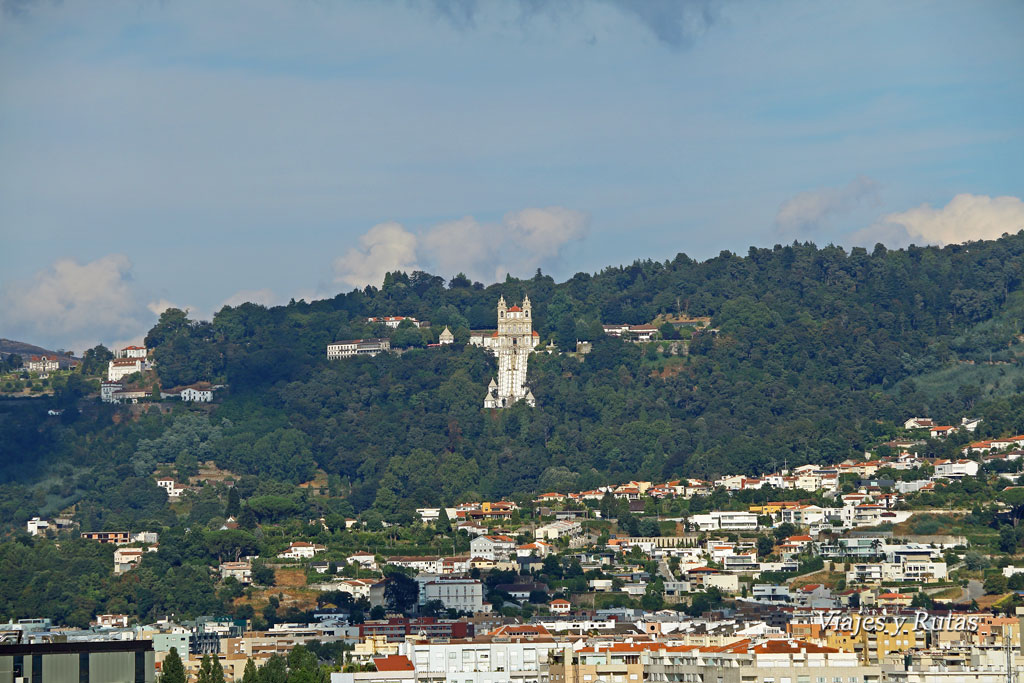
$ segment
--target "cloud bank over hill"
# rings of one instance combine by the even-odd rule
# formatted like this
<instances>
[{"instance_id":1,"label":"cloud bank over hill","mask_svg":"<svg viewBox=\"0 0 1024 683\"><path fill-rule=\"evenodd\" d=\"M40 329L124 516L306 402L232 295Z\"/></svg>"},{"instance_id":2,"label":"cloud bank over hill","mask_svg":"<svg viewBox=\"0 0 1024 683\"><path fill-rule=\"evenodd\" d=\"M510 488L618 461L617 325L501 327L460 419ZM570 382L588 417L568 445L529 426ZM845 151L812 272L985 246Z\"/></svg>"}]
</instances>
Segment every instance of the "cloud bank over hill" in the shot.
<instances>
[{"instance_id":1,"label":"cloud bank over hill","mask_svg":"<svg viewBox=\"0 0 1024 683\"><path fill-rule=\"evenodd\" d=\"M956 195L945 207L935 208L926 203L903 212L890 213L882 217L874 224L852 235L854 244L871 244L881 242L890 247L902 247L912 243L942 245L978 240L996 239L1005 233L1016 233L1024 228L1024 202L1019 198L1011 196L994 197L964 193Z\"/></svg>"},{"instance_id":2,"label":"cloud bank over hill","mask_svg":"<svg viewBox=\"0 0 1024 683\"><path fill-rule=\"evenodd\" d=\"M859 176L844 187L829 187L800 193L783 203L778 210L775 221L776 232L780 237L796 239L808 238L821 230L830 226L831 221L837 217L848 213L864 204L877 203L878 197L878 183L870 178Z\"/></svg>"},{"instance_id":3,"label":"cloud bank over hill","mask_svg":"<svg viewBox=\"0 0 1024 683\"><path fill-rule=\"evenodd\" d=\"M350 287L379 286L388 271L421 269L450 277L461 271L476 280L487 282L503 279L507 272L517 276L529 276L534 269L548 267L559 262L568 246L585 239L589 220L586 213L558 206L541 208L528 208L506 214L499 222L483 222L469 216L436 224L419 232L413 232L397 222L382 223L374 226L359 238L359 246L351 248L334 262L335 282Z\"/></svg>"}]
</instances>

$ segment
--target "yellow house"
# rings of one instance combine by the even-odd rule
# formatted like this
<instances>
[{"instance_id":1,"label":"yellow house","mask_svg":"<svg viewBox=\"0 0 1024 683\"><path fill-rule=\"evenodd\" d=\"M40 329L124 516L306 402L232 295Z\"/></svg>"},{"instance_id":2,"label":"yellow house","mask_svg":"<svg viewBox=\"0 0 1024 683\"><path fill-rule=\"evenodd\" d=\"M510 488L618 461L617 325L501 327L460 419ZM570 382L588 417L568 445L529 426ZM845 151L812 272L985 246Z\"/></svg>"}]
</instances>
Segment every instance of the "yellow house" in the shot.
<instances>
[{"instance_id":1,"label":"yellow house","mask_svg":"<svg viewBox=\"0 0 1024 683\"><path fill-rule=\"evenodd\" d=\"M826 643L830 647L858 653L863 664L879 664L889 653L902 653L918 647L919 637L914 628L914 620L910 619L900 624L893 615L878 615L854 613L852 617L853 625L852 629L846 630L826 626L824 631ZM921 633L919 642L924 645L925 634Z\"/></svg>"},{"instance_id":2,"label":"yellow house","mask_svg":"<svg viewBox=\"0 0 1024 683\"><path fill-rule=\"evenodd\" d=\"M749 512L760 515L773 515L778 514L784 509L792 509L800 506L801 504L795 501L778 501L776 502L770 502L759 505L749 505Z\"/></svg>"}]
</instances>

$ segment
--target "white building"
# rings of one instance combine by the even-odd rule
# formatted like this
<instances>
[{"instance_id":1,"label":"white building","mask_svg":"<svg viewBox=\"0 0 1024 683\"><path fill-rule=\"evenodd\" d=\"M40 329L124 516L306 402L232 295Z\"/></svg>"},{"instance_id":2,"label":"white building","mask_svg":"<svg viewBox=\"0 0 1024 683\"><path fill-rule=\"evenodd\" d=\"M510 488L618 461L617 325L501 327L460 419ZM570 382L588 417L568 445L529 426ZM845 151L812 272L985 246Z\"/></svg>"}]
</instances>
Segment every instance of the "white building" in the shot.
<instances>
[{"instance_id":1,"label":"white building","mask_svg":"<svg viewBox=\"0 0 1024 683\"><path fill-rule=\"evenodd\" d=\"M392 329L396 328L404 321L408 321L415 327L419 328L424 326L424 323L420 322L416 318L404 316L383 316L379 317L370 317L365 321L369 324L381 323Z\"/></svg>"},{"instance_id":2,"label":"white building","mask_svg":"<svg viewBox=\"0 0 1024 683\"><path fill-rule=\"evenodd\" d=\"M961 459L953 461L943 460L936 461L934 471L934 476L959 479L965 477L972 477L977 475L979 468L979 464L972 460Z\"/></svg>"},{"instance_id":3,"label":"white building","mask_svg":"<svg viewBox=\"0 0 1024 683\"><path fill-rule=\"evenodd\" d=\"M27 522L27 532L32 536L43 534L50 528L50 524L48 520L44 520L39 517L34 517Z\"/></svg>"},{"instance_id":4,"label":"white building","mask_svg":"<svg viewBox=\"0 0 1024 683\"><path fill-rule=\"evenodd\" d=\"M454 343L454 336L447 326L446 326L439 336L439 344L444 345L448 345Z\"/></svg>"},{"instance_id":5,"label":"white building","mask_svg":"<svg viewBox=\"0 0 1024 683\"><path fill-rule=\"evenodd\" d=\"M470 543L470 553L472 557L495 561L503 561L508 560L515 550L515 540L509 536L499 535L485 535L473 539Z\"/></svg>"},{"instance_id":6,"label":"white building","mask_svg":"<svg viewBox=\"0 0 1024 683\"><path fill-rule=\"evenodd\" d=\"M201 382L180 389L180 397L183 402L212 402L214 393L213 387L209 383Z\"/></svg>"},{"instance_id":7,"label":"white building","mask_svg":"<svg viewBox=\"0 0 1024 683\"><path fill-rule=\"evenodd\" d=\"M378 570L378 565L374 553L364 552L357 552L347 557L345 561L349 564L357 564L361 567L371 570Z\"/></svg>"},{"instance_id":8,"label":"white building","mask_svg":"<svg viewBox=\"0 0 1024 683\"><path fill-rule=\"evenodd\" d=\"M455 642L450 643L414 641L409 644L409 655L415 667L417 680L421 683L540 683L547 680L547 667L551 652L565 646L552 638L522 639L507 637L498 637L493 639Z\"/></svg>"},{"instance_id":9,"label":"white building","mask_svg":"<svg viewBox=\"0 0 1024 683\"><path fill-rule=\"evenodd\" d=\"M310 543L302 541L296 541L291 544L289 548L277 555L278 558L291 559L307 559L312 558L318 553L326 550L325 546Z\"/></svg>"},{"instance_id":10,"label":"white building","mask_svg":"<svg viewBox=\"0 0 1024 683\"><path fill-rule=\"evenodd\" d=\"M145 551L143 548L133 547L120 547L115 550L114 555L114 573L119 574L128 571L139 564Z\"/></svg>"},{"instance_id":11,"label":"white building","mask_svg":"<svg viewBox=\"0 0 1024 683\"><path fill-rule=\"evenodd\" d=\"M693 515L689 520L702 531L728 530L747 531L755 531L758 527L757 515L749 512L716 511L706 514Z\"/></svg>"},{"instance_id":12,"label":"white building","mask_svg":"<svg viewBox=\"0 0 1024 683\"><path fill-rule=\"evenodd\" d=\"M480 580L455 578L438 578L423 584L420 603L425 603L437 600L442 602L446 608L473 613L483 611L483 587Z\"/></svg>"},{"instance_id":13,"label":"white building","mask_svg":"<svg viewBox=\"0 0 1024 683\"><path fill-rule=\"evenodd\" d=\"M537 528L534 533L537 540L555 540L562 537L566 537L573 538L579 536L583 533L582 525L578 522L566 520L559 520Z\"/></svg>"},{"instance_id":14,"label":"white building","mask_svg":"<svg viewBox=\"0 0 1024 683\"><path fill-rule=\"evenodd\" d=\"M379 353L389 351L391 347L390 340L386 338L368 338L333 342L327 345L327 359L338 359L347 358L359 355L375 356Z\"/></svg>"},{"instance_id":15,"label":"white building","mask_svg":"<svg viewBox=\"0 0 1024 683\"><path fill-rule=\"evenodd\" d=\"M800 505L792 508L784 508L780 510L780 518L783 523L787 522L800 526L807 526L825 521L826 510L816 505ZM839 517L838 510L835 510L835 516Z\"/></svg>"},{"instance_id":16,"label":"white building","mask_svg":"<svg viewBox=\"0 0 1024 683\"><path fill-rule=\"evenodd\" d=\"M140 346L128 346L115 351L115 358L137 358L146 359L148 355L148 349Z\"/></svg>"},{"instance_id":17,"label":"white building","mask_svg":"<svg viewBox=\"0 0 1024 683\"><path fill-rule=\"evenodd\" d=\"M100 389L100 396L102 402L110 403L114 402L114 394L123 390L123 387L122 383L115 381L102 381Z\"/></svg>"},{"instance_id":18,"label":"white building","mask_svg":"<svg viewBox=\"0 0 1024 683\"><path fill-rule=\"evenodd\" d=\"M158 487L159 487L166 491L169 499L178 499L187 488L186 486L179 484L172 478L161 478L156 481Z\"/></svg>"},{"instance_id":19,"label":"white building","mask_svg":"<svg viewBox=\"0 0 1024 683\"><path fill-rule=\"evenodd\" d=\"M34 372L42 374L56 371L60 368L57 356L49 356L44 355L40 356L32 356L25 367L30 372Z\"/></svg>"},{"instance_id":20,"label":"white building","mask_svg":"<svg viewBox=\"0 0 1024 683\"><path fill-rule=\"evenodd\" d=\"M236 579L239 583L246 585L251 584L252 580L252 567L250 562L238 561L236 562L222 562L219 569L222 579L232 578Z\"/></svg>"},{"instance_id":21,"label":"white building","mask_svg":"<svg viewBox=\"0 0 1024 683\"><path fill-rule=\"evenodd\" d=\"M498 360L498 382L491 381L484 402L484 408L503 408L524 399L531 407L536 404L532 393L525 385L527 377L527 367L530 354L539 341L539 335L532 330L532 309L530 298L525 296L521 307L514 305L508 308L503 297L499 299L497 307L498 328L492 349Z\"/></svg>"},{"instance_id":22,"label":"white building","mask_svg":"<svg viewBox=\"0 0 1024 683\"><path fill-rule=\"evenodd\" d=\"M114 382L118 381L131 374L143 372L148 367L144 358L116 358L109 361L107 377L108 381Z\"/></svg>"}]
</instances>

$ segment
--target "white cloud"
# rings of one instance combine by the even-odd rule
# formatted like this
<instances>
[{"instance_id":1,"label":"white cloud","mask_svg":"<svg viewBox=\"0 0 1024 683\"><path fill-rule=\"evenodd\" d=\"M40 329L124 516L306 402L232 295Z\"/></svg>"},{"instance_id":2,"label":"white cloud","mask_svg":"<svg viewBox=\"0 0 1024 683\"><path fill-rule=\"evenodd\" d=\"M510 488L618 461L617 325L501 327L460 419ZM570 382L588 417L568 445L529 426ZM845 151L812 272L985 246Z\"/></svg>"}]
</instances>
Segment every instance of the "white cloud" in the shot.
<instances>
[{"instance_id":1,"label":"white cloud","mask_svg":"<svg viewBox=\"0 0 1024 683\"><path fill-rule=\"evenodd\" d=\"M244 303L250 302L267 306L273 306L279 303L278 299L272 290L266 288L253 290L241 290L237 292L223 301L218 309L227 306L236 307Z\"/></svg>"},{"instance_id":2,"label":"white cloud","mask_svg":"<svg viewBox=\"0 0 1024 683\"><path fill-rule=\"evenodd\" d=\"M555 206L544 208L529 208L508 214L504 217L504 224L509 230L511 239L531 261L540 261L557 257L565 243L581 239L585 236L587 227L587 217L584 213L562 207Z\"/></svg>"},{"instance_id":3,"label":"white cloud","mask_svg":"<svg viewBox=\"0 0 1024 683\"><path fill-rule=\"evenodd\" d=\"M395 222L376 226L361 238L362 248L350 250L334 264L338 281L357 286L368 284L379 286L386 271L415 269L421 266L448 278L462 271L473 279L489 282L504 277L506 272L526 276L539 267L551 266L559 261L566 246L583 239L587 233L588 219L586 213L558 206L541 208L528 208L506 214L500 222L481 222L471 216L436 224L416 235Z\"/></svg>"},{"instance_id":4,"label":"white cloud","mask_svg":"<svg viewBox=\"0 0 1024 683\"><path fill-rule=\"evenodd\" d=\"M482 280L493 275L486 265L493 261L497 234L470 216L439 224L426 231L421 240L424 257L438 273L453 276L459 272L463 272L473 279Z\"/></svg>"},{"instance_id":5,"label":"white cloud","mask_svg":"<svg viewBox=\"0 0 1024 683\"><path fill-rule=\"evenodd\" d=\"M775 221L776 229L780 235L796 237L807 236L827 226L833 217L852 211L864 202L877 200L877 183L870 178L859 176L846 186L825 188L800 193L783 203L778 210Z\"/></svg>"},{"instance_id":6,"label":"white cloud","mask_svg":"<svg viewBox=\"0 0 1024 683\"><path fill-rule=\"evenodd\" d=\"M147 303L147 309L157 316L159 316L168 309L173 308L182 308L182 307L164 298Z\"/></svg>"},{"instance_id":7,"label":"white cloud","mask_svg":"<svg viewBox=\"0 0 1024 683\"><path fill-rule=\"evenodd\" d=\"M1011 196L994 197L964 193L957 195L944 207L936 209L927 204L905 211L886 215L873 228L880 231L887 229L898 231L901 227L911 241L943 245L974 240L995 239L1006 233L1016 233L1024 228L1024 202L1019 198Z\"/></svg>"},{"instance_id":8,"label":"white cloud","mask_svg":"<svg viewBox=\"0 0 1024 683\"><path fill-rule=\"evenodd\" d=\"M0 300L0 317L4 322L5 336L52 347L63 346L80 352L104 339L115 337L135 337L152 319L137 298L130 259L122 254L111 254L87 263L79 263L71 259L62 259L25 280L5 283Z\"/></svg>"},{"instance_id":9,"label":"white cloud","mask_svg":"<svg viewBox=\"0 0 1024 683\"><path fill-rule=\"evenodd\" d=\"M388 222L376 225L360 238L360 248L352 248L334 262L335 281L355 287L362 287L369 284L379 287L388 271L416 269L417 237L397 222Z\"/></svg>"}]
</instances>

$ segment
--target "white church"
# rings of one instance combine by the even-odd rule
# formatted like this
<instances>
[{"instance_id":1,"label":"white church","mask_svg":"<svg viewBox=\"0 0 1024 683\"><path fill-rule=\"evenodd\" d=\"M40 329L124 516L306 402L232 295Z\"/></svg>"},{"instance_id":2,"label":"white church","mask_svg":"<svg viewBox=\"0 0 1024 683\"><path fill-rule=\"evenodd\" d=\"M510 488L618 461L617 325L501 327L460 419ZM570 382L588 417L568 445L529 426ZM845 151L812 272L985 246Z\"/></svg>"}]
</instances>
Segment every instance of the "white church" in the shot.
<instances>
[{"instance_id":1,"label":"white church","mask_svg":"<svg viewBox=\"0 0 1024 683\"><path fill-rule=\"evenodd\" d=\"M522 307L515 305L509 307L502 296L497 304L497 330L490 337L479 344L493 351L498 360L498 380L491 379L484 402L484 408L503 408L523 399L531 407L535 406L535 399L531 391L525 386L529 356L539 341L539 334L532 329L531 304L528 296L523 298Z\"/></svg>"}]
</instances>

